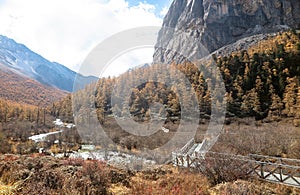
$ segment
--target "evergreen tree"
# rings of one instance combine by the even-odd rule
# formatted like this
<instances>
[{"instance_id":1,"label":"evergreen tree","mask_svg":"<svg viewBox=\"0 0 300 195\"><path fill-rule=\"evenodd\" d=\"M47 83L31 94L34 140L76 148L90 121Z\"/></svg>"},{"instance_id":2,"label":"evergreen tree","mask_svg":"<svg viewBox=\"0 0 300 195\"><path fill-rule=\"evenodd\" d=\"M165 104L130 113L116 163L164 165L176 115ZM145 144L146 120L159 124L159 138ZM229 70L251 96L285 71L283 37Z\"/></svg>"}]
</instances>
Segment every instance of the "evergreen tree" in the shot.
<instances>
[{"instance_id":1,"label":"evergreen tree","mask_svg":"<svg viewBox=\"0 0 300 195\"><path fill-rule=\"evenodd\" d=\"M296 77L292 77L294 78L287 78L287 84L285 88L285 91L283 97L284 108L283 113L284 114L289 117L291 117L295 115L294 109L295 103L296 105L297 91L296 93L297 88Z\"/></svg>"},{"instance_id":2,"label":"evergreen tree","mask_svg":"<svg viewBox=\"0 0 300 195\"><path fill-rule=\"evenodd\" d=\"M279 119L281 117L281 113L283 108L283 104L280 97L275 93L275 89L274 89L273 85L270 86L271 100L271 105L269 109L268 117L271 119Z\"/></svg>"},{"instance_id":3,"label":"evergreen tree","mask_svg":"<svg viewBox=\"0 0 300 195\"><path fill-rule=\"evenodd\" d=\"M252 116L259 117L261 113L261 106L258 94L255 89L256 88L253 88L244 95L242 99L243 99L243 101L241 107L242 111L244 112L243 115L245 116L249 115Z\"/></svg>"}]
</instances>

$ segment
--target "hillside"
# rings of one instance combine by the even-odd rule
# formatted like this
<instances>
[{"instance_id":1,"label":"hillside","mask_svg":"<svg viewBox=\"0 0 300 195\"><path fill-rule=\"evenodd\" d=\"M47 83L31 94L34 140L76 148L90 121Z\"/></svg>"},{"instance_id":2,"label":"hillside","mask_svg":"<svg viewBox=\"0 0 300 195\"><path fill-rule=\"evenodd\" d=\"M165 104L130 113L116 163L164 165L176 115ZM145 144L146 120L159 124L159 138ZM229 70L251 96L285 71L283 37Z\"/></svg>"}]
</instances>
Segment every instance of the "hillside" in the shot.
<instances>
[{"instance_id":1,"label":"hillside","mask_svg":"<svg viewBox=\"0 0 300 195\"><path fill-rule=\"evenodd\" d=\"M299 117L300 111L294 108L299 107L300 101L299 97L300 93L299 83L300 71L299 65L300 61L300 43L299 34L289 31L290 32L279 33L275 36L270 36L259 42L251 46L248 50L236 51L224 56L213 55L213 57L222 74L226 89L227 107L227 116L244 117L254 117L259 120L264 119L276 120L282 117ZM191 63L186 63L182 64L175 64L169 65L170 72L165 71L164 65L155 65L129 71L125 73L117 78L100 79L94 92L94 85L88 87L74 95L79 102L74 111L80 113L80 109L88 109L88 105L95 105L98 115L98 119L105 123L103 115L108 115L112 113L116 116L123 117L127 110L139 121L150 120L150 104L158 102L164 105L166 115L169 119L173 117L180 117L181 113L180 103L187 104L191 97L182 100L188 102L180 102L178 96L180 88L185 86L174 82L171 80L168 87L158 82L174 78L181 78L174 70L178 70L186 76L196 93L200 111L204 115L209 115L211 112L211 97L208 89L207 82L214 78L204 78L203 72L202 73ZM132 91L128 105L116 102L112 103L112 98L121 99L128 91ZM142 78L147 79L154 79L155 75L159 75L158 80L153 82L145 83L140 86L129 87L134 83L138 81ZM90 101L90 95L95 95L95 103ZM205 64L206 69L202 71L209 71L211 64ZM68 102L64 100L64 105ZM71 105L71 101L67 104Z\"/></svg>"},{"instance_id":2,"label":"hillside","mask_svg":"<svg viewBox=\"0 0 300 195\"><path fill-rule=\"evenodd\" d=\"M20 75L13 72L7 69L0 69L0 99L10 100L11 101L38 106L45 106L49 105L54 102L57 101L67 95L67 92L58 89L50 86L44 85L36 81ZM4 65L0 65L1 68Z\"/></svg>"},{"instance_id":3,"label":"hillside","mask_svg":"<svg viewBox=\"0 0 300 195\"><path fill-rule=\"evenodd\" d=\"M78 81L77 86L84 86L92 82L97 81L97 78L92 76L85 76L81 75L58 63L52 62L49 61L36 53L32 51L24 45L15 42L14 40L4 36L0 36L0 62L2 65L0 68L3 70L7 69L17 74L30 79L35 80L40 83L44 85L52 86L65 91L73 92L73 86L75 79L76 75L78 77L76 80Z\"/></svg>"}]
</instances>

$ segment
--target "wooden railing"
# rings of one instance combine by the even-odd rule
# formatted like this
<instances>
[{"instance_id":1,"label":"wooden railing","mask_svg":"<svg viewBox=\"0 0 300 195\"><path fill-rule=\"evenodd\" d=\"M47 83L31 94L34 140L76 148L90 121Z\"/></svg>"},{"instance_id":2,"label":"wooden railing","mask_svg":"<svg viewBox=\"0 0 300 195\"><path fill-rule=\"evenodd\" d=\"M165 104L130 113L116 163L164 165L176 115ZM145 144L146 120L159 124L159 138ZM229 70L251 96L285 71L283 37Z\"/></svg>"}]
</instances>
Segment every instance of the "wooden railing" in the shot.
<instances>
[{"instance_id":1,"label":"wooden railing","mask_svg":"<svg viewBox=\"0 0 300 195\"><path fill-rule=\"evenodd\" d=\"M251 154L249 156L251 160L252 168L250 172L248 172L258 177L261 179L273 182L282 183L288 185L294 186L300 188L300 160L296 159L279 158L259 155Z\"/></svg>"},{"instance_id":2,"label":"wooden railing","mask_svg":"<svg viewBox=\"0 0 300 195\"><path fill-rule=\"evenodd\" d=\"M195 140L193 139L191 139L185 146L178 151L178 153L182 154L186 154L195 143Z\"/></svg>"},{"instance_id":3,"label":"wooden railing","mask_svg":"<svg viewBox=\"0 0 300 195\"><path fill-rule=\"evenodd\" d=\"M229 160L232 162L237 164L236 168L250 176L257 177L264 180L271 182L279 183L296 187L300 188L300 160L296 159L281 158L266 156L251 154L248 156L235 155L231 154L211 152L208 152L204 154L198 153L192 155L184 153L173 153L173 164L179 167L194 168L201 168L202 164L208 159ZM186 147L184 151L188 151Z\"/></svg>"}]
</instances>

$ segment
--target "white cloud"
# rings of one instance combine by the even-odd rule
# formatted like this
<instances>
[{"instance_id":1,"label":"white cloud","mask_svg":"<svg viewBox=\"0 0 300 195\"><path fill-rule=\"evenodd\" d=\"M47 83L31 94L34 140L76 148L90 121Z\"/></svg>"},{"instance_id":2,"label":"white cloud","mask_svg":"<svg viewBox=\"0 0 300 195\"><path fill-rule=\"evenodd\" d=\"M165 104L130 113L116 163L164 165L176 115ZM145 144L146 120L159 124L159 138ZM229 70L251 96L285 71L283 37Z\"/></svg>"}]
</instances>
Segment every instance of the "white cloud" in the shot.
<instances>
[{"instance_id":1,"label":"white cloud","mask_svg":"<svg viewBox=\"0 0 300 195\"><path fill-rule=\"evenodd\" d=\"M97 75L95 76L107 77L111 75L117 76L123 73L133 67L138 67L143 65L147 63L151 64L154 51L154 48L140 48L140 49L127 52L124 54L120 56L109 64L108 65L101 74L102 75Z\"/></svg>"},{"instance_id":2,"label":"white cloud","mask_svg":"<svg viewBox=\"0 0 300 195\"><path fill-rule=\"evenodd\" d=\"M167 13L169 9L168 7L164 7L160 12L160 16L164 17Z\"/></svg>"},{"instance_id":3,"label":"white cloud","mask_svg":"<svg viewBox=\"0 0 300 195\"><path fill-rule=\"evenodd\" d=\"M139 6L129 7L125 0L38 0L7 0L3 3L0 3L0 33L16 40L16 41L24 44L34 51L40 54L51 61L56 61L76 70L91 49L103 40L113 34L123 30L135 27L148 25L159 26L163 20L155 15L155 6L140 2Z\"/></svg>"}]
</instances>

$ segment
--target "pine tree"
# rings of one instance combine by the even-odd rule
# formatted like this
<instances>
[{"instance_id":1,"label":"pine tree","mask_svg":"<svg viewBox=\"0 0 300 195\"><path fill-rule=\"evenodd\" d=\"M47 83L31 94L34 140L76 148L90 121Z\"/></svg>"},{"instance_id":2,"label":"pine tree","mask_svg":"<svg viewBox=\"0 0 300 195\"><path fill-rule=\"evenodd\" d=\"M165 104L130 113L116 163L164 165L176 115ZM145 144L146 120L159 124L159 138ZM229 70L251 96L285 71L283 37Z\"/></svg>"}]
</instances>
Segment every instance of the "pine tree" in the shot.
<instances>
[{"instance_id":1,"label":"pine tree","mask_svg":"<svg viewBox=\"0 0 300 195\"><path fill-rule=\"evenodd\" d=\"M233 86L236 92L236 96L238 100L239 99L241 100L244 93L243 86L243 79L242 77L238 75L233 84Z\"/></svg>"},{"instance_id":2,"label":"pine tree","mask_svg":"<svg viewBox=\"0 0 300 195\"><path fill-rule=\"evenodd\" d=\"M292 77L294 78L287 78L287 83L288 83L285 88L285 91L283 97L284 108L283 113L284 114L289 117L291 117L295 115L294 107L296 103L297 94L296 93L297 88L296 77Z\"/></svg>"},{"instance_id":3,"label":"pine tree","mask_svg":"<svg viewBox=\"0 0 300 195\"><path fill-rule=\"evenodd\" d=\"M294 121L293 121L295 126L298 127L300 127L300 87L298 87L298 91L297 96L296 105L294 106L295 116Z\"/></svg>"},{"instance_id":4,"label":"pine tree","mask_svg":"<svg viewBox=\"0 0 300 195\"><path fill-rule=\"evenodd\" d=\"M226 106L228 111L230 114L237 113L238 109L238 107L236 105L234 100L232 96L232 92L228 93L227 91L225 95L225 101L226 99L227 106Z\"/></svg>"},{"instance_id":5,"label":"pine tree","mask_svg":"<svg viewBox=\"0 0 300 195\"><path fill-rule=\"evenodd\" d=\"M170 115L173 116L178 116L180 111L180 105L178 97L176 95L175 97L171 94L169 94L168 97L168 110Z\"/></svg>"},{"instance_id":6,"label":"pine tree","mask_svg":"<svg viewBox=\"0 0 300 195\"><path fill-rule=\"evenodd\" d=\"M295 108L295 117L299 119L300 119L300 85L298 88L297 98Z\"/></svg>"},{"instance_id":7,"label":"pine tree","mask_svg":"<svg viewBox=\"0 0 300 195\"><path fill-rule=\"evenodd\" d=\"M105 118L105 108L106 102L104 94L98 94L100 95L96 97L96 110L98 121L101 123L99 124L104 124Z\"/></svg>"},{"instance_id":8,"label":"pine tree","mask_svg":"<svg viewBox=\"0 0 300 195\"><path fill-rule=\"evenodd\" d=\"M274 89L273 85L270 85L271 102L271 105L269 109L268 116L271 119L279 119L281 117L281 113L283 108L283 104L280 97L275 93L275 89Z\"/></svg>"},{"instance_id":9,"label":"pine tree","mask_svg":"<svg viewBox=\"0 0 300 195\"><path fill-rule=\"evenodd\" d=\"M263 83L260 77L261 76L257 76L255 82L255 89L257 93L258 91L259 95L262 91L263 87Z\"/></svg>"},{"instance_id":10,"label":"pine tree","mask_svg":"<svg viewBox=\"0 0 300 195\"><path fill-rule=\"evenodd\" d=\"M243 97L243 101L241 107L242 110L244 115L248 115L252 116L259 117L261 113L261 106L258 94L255 89L254 87L253 89L247 92Z\"/></svg>"}]
</instances>

